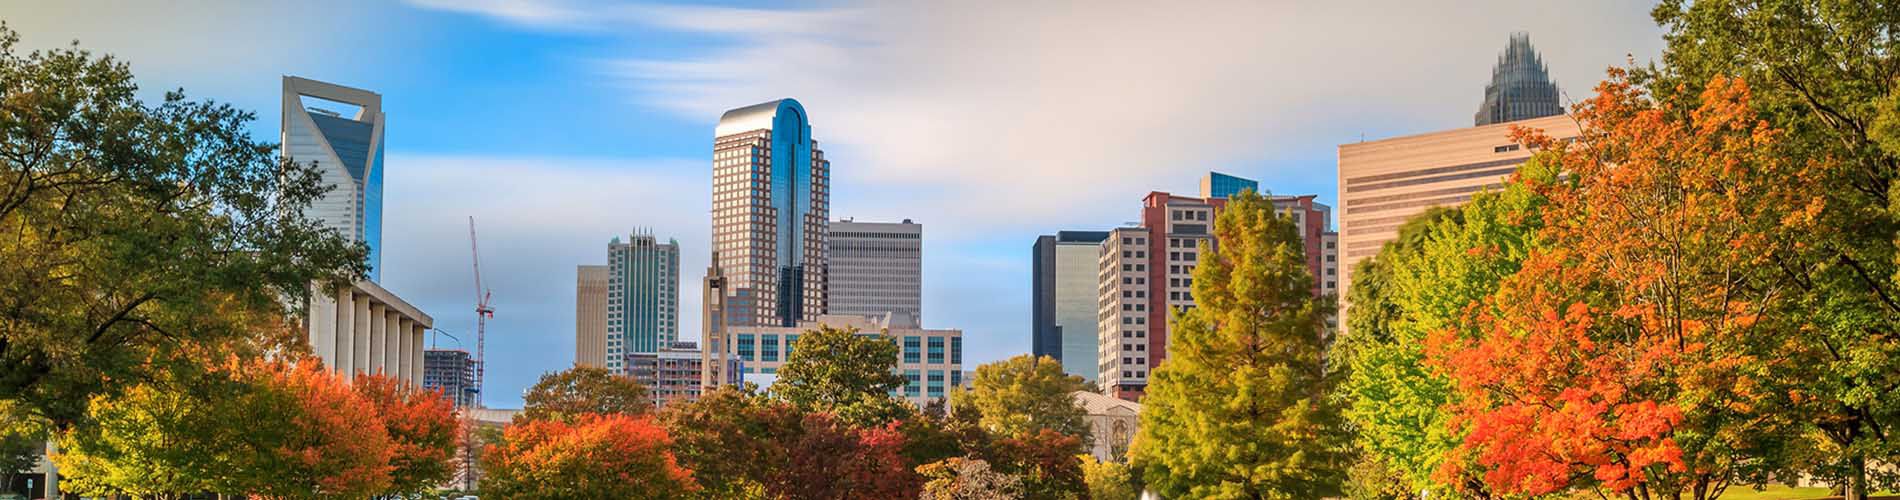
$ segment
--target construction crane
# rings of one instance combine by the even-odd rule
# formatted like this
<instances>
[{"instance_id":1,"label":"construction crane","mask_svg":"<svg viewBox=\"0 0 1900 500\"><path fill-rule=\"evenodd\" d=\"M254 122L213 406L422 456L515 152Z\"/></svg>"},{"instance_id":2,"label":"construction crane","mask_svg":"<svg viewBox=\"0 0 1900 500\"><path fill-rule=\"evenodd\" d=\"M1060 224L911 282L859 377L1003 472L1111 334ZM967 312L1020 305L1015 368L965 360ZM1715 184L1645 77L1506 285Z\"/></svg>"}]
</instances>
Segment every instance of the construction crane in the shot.
<instances>
[{"instance_id":1,"label":"construction crane","mask_svg":"<svg viewBox=\"0 0 1900 500\"><path fill-rule=\"evenodd\" d=\"M475 284L477 323L477 345L474 362L475 366L474 388L476 393L475 408L484 408L485 342L485 322L493 316L494 310L490 303L490 290L483 287L480 270L479 255L474 219L469 216L469 227Z\"/></svg>"}]
</instances>

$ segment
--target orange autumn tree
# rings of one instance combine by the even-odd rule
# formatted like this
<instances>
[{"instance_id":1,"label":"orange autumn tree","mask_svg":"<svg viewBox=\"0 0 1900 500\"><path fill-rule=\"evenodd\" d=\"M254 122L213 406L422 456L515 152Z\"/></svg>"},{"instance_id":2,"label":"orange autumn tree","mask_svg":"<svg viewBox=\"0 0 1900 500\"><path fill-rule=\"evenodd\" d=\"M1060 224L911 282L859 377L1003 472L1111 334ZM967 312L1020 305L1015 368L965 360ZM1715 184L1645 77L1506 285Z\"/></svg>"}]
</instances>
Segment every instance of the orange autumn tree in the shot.
<instances>
[{"instance_id":1,"label":"orange autumn tree","mask_svg":"<svg viewBox=\"0 0 1900 500\"><path fill-rule=\"evenodd\" d=\"M563 420L531 420L510 425L506 428L502 442L489 445L481 457L484 474L479 481L483 496L526 499L609 498L632 499L672 499L697 490L691 471L679 465L670 449L673 441L664 429L647 416L636 417L624 414L584 414L571 422Z\"/></svg>"},{"instance_id":2,"label":"orange autumn tree","mask_svg":"<svg viewBox=\"0 0 1900 500\"><path fill-rule=\"evenodd\" d=\"M1775 333L1792 322L1773 259L1793 250L1820 210L1807 169L1787 159L1780 135L1751 108L1749 88L1738 80L1715 80L1692 102L1659 102L1614 69L1593 98L1576 107L1585 131L1578 141L1563 144L1531 130L1515 133L1560 174L1543 183L1519 178L1550 200L1541 237L1547 243L1491 296L1469 308L1462 326L1438 331L1430 340L1429 361L1450 376L1459 392L1451 405L1467 438L1451 454L1441 474L1451 478L1476 471L1496 494L1542 495L1572 489L1599 488L1627 498L1714 498L1732 483L1765 481L1792 429L1774 409L1788 402L1773 387Z\"/></svg>"},{"instance_id":3,"label":"orange autumn tree","mask_svg":"<svg viewBox=\"0 0 1900 500\"><path fill-rule=\"evenodd\" d=\"M315 358L293 365L278 361L258 363L265 368L253 371L269 389L281 392L296 406L288 422L275 426L281 434L272 451L275 466L255 471L259 477L257 495L268 498L327 498L364 497L385 492L391 485L391 440L376 406L354 392L343 376L333 373Z\"/></svg>"},{"instance_id":4,"label":"orange autumn tree","mask_svg":"<svg viewBox=\"0 0 1900 500\"><path fill-rule=\"evenodd\" d=\"M352 385L357 393L375 407L385 426L391 444L390 468L391 486L384 494L405 496L429 492L450 478L451 457L455 450L457 431L459 427L450 401L437 390L424 389L406 381L380 373L373 375L358 375Z\"/></svg>"}]
</instances>

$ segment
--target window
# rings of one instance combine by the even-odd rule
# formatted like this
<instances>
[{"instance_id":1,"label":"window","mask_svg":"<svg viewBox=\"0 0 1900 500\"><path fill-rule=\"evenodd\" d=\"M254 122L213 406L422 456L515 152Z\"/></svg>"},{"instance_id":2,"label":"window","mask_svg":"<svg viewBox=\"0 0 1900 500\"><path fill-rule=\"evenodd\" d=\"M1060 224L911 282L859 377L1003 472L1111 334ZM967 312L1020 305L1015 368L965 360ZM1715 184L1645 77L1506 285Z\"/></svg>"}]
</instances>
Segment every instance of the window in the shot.
<instances>
[{"instance_id":1,"label":"window","mask_svg":"<svg viewBox=\"0 0 1900 500\"><path fill-rule=\"evenodd\" d=\"M945 376L943 371L939 370L930 370L928 373L928 389L927 396L931 398L939 398L944 396L945 390Z\"/></svg>"},{"instance_id":2,"label":"window","mask_svg":"<svg viewBox=\"0 0 1900 500\"><path fill-rule=\"evenodd\" d=\"M940 364L945 362L945 342L943 337L938 337L934 336L928 338L927 363Z\"/></svg>"},{"instance_id":3,"label":"window","mask_svg":"<svg viewBox=\"0 0 1900 500\"><path fill-rule=\"evenodd\" d=\"M738 355L742 360L749 361L756 361L755 354L755 336L752 334L740 334L737 347Z\"/></svg>"},{"instance_id":4,"label":"window","mask_svg":"<svg viewBox=\"0 0 1900 500\"><path fill-rule=\"evenodd\" d=\"M904 387L904 392L907 397L916 397L920 395L922 382L919 370L905 370L906 383Z\"/></svg>"},{"instance_id":5,"label":"window","mask_svg":"<svg viewBox=\"0 0 1900 500\"><path fill-rule=\"evenodd\" d=\"M904 343L904 362L913 364L921 362L921 341L919 337L915 336L905 336L903 341Z\"/></svg>"},{"instance_id":6,"label":"window","mask_svg":"<svg viewBox=\"0 0 1900 500\"><path fill-rule=\"evenodd\" d=\"M961 355L962 346L961 337L950 337L950 356L952 364L960 365L962 360ZM959 385L954 382L960 373L953 371L953 385Z\"/></svg>"},{"instance_id":7,"label":"window","mask_svg":"<svg viewBox=\"0 0 1900 500\"><path fill-rule=\"evenodd\" d=\"M1520 146L1516 144L1509 144L1511 145L1506 145L1494 147L1494 153L1502 153L1520 150Z\"/></svg>"},{"instance_id":8,"label":"window","mask_svg":"<svg viewBox=\"0 0 1900 500\"><path fill-rule=\"evenodd\" d=\"M778 335L773 334L761 335L762 351L761 361L774 362L779 360L779 352Z\"/></svg>"},{"instance_id":9,"label":"window","mask_svg":"<svg viewBox=\"0 0 1900 500\"><path fill-rule=\"evenodd\" d=\"M793 349L798 339L798 335L785 335L785 341L784 356L789 360L794 349Z\"/></svg>"}]
</instances>

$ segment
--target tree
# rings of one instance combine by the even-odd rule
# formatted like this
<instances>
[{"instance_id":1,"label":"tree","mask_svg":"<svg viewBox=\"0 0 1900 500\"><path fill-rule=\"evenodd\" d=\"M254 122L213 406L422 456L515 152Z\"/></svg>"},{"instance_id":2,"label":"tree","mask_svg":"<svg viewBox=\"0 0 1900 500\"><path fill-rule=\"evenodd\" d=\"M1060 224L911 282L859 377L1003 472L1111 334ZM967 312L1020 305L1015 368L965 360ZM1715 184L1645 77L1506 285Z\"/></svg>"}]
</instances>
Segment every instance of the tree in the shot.
<instances>
[{"instance_id":1,"label":"tree","mask_svg":"<svg viewBox=\"0 0 1900 500\"><path fill-rule=\"evenodd\" d=\"M1805 315L1789 307L1776 258L1799 253L1823 206L1801 164L1790 161L1780 134L1751 108L1749 87L1737 80L1715 80L1692 102L1657 101L1613 71L1595 97L1577 106L1575 113L1585 123L1584 140L1564 144L1535 133L1522 133L1524 142L1563 173L1532 185L1546 200L1541 247L1480 306L1469 308L1465 327L1438 330L1428 342L1434 362L1450 374L1460 394L1454 410L1467 435L1446 465L1453 472L1475 463L1492 492L1539 496L1578 487L1602 488L1630 498L1715 498L1736 481L1766 481L1793 424L1790 393L1775 387L1774 374L1802 371L1779 355L1786 342L1776 332L1792 330Z\"/></svg>"},{"instance_id":2,"label":"tree","mask_svg":"<svg viewBox=\"0 0 1900 500\"><path fill-rule=\"evenodd\" d=\"M1024 492L1019 479L1014 476L993 471L987 462L974 458L953 457L917 467L916 472L927 479L919 498L923 500L1008 500L1024 498Z\"/></svg>"},{"instance_id":3,"label":"tree","mask_svg":"<svg viewBox=\"0 0 1900 500\"><path fill-rule=\"evenodd\" d=\"M690 470L680 466L669 447L673 443L666 431L649 416L632 416L621 413L579 415L571 421L559 419L527 420L509 426L501 443L491 445L482 457L484 474L480 481L483 495L505 498L544 499L590 498L670 499L694 492L697 488Z\"/></svg>"},{"instance_id":4,"label":"tree","mask_svg":"<svg viewBox=\"0 0 1900 500\"><path fill-rule=\"evenodd\" d=\"M1826 205L1814 226L1826 229L1802 234L1803 250L1776 256L1773 268L1787 274L1785 293L1807 319L1800 327L1777 332L1786 342L1776 355L1797 368L1763 380L1801 394L1800 412L1831 456L1806 468L1806 472L1842 485L1849 500L1864 498L1870 490L1884 485L1870 483L1868 462L1890 461L1900 450L1900 393L1900 344L1893 340L1900 327L1900 255L1900 204L1895 204L1893 188L1900 179L1900 98L1892 84L1899 69L1891 35L1900 26L1900 5L1838 0L1666 0L1653 11L1656 19L1667 31L1663 65L1636 72L1634 78L1666 102L1692 102L1708 88L1731 77L1746 82L1753 108L1780 133L1788 160L1804 166L1800 179L1818 188L1808 194Z\"/></svg>"},{"instance_id":5,"label":"tree","mask_svg":"<svg viewBox=\"0 0 1900 500\"><path fill-rule=\"evenodd\" d=\"M804 413L794 405L753 392L753 387L736 388L728 386L716 390L691 403L667 406L661 415L676 439L675 448L682 464L697 471L705 482L704 498L730 498L743 496L755 485L771 497L794 499L883 498L915 497L921 481L912 471L907 455L905 435L894 422L883 427L858 427L823 412Z\"/></svg>"},{"instance_id":6,"label":"tree","mask_svg":"<svg viewBox=\"0 0 1900 500\"><path fill-rule=\"evenodd\" d=\"M1080 438L1044 428L1032 434L997 438L989 450L979 450L979 454L999 471L1018 476L1028 497L1040 499L1075 499L1086 490L1080 461L1076 456L1087 451Z\"/></svg>"},{"instance_id":7,"label":"tree","mask_svg":"<svg viewBox=\"0 0 1900 500\"><path fill-rule=\"evenodd\" d=\"M390 448L388 435L374 407L313 359L294 365L282 362L234 362L194 377L158 380L133 386L119 396L95 396L88 406L87 425L73 427L60 435L60 452L54 458L67 478L61 485L72 491L90 496L122 495L151 496L206 492L279 498L325 498L373 495L390 487Z\"/></svg>"},{"instance_id":8,"label":"tree","mask_svg":"<svg viewBox=\"0 0 1900 500\"><path fill-rule=\"evenodd\" d=\"M1256 193L1233 196L1215 223L1216 248L1205 249L1196 267L1193 292L1198 307L1173 313L1170 327L1172 348L1168 361L1153 371L1131 459L1144 481L1163 496L1202 498L1316 498L1336 493L1344 469L1338 417L1327 398L1332 379L1327 376L1321 358L1321 337L1331 305L1314 298L1302 246L1293 222Z\"/></svg>"},{"instance_id":9,"label":"tree","mask_svg":"<svg viewBox=\"0 0 1900 500\"><path fill-rule=\"evenodd\" d=\"M460 425L456 418L450 401L438 391L425 390L406 381L379 374L357 376L353 387L358 394L376 408L391 442L391 485L386 494L405 496L429 492L450 479Z\"/></svg>"},{"instance_id":10,"label":"tree","mask_svg":"<svg viewBox=\"0 0 1900 500\"><path fill-rule=\"evenodd\" d=\"M1140 494L1140 489L1135 482L1131 472L1127 465L1119 462L1099 462L1091 455L1084 454L1078 457L1081 461L1081 471L1091 500L1136 500Z\"/></svg>"},{"instance_id":11,"label":"tree","mask_svg":"<svg viewBox=\"0 0 1900 500\"><path fill-rule=\"evenodd\" d=\"M109 56L97 57L76 47L20 54L17 34L0 25L0 236L0 334L0 396L64 429L81 417L95 394L113 394L158 372L204 359L175 353L238 343L269 350L293 350L294 331L284 320L313 293L311 283L342 284L364 276L366 248L303 216L304 209L328 190L312 166L279 161L275 145L252 140L246 129L255 115L222 104L190 100L173 91L156 104L141 103L128 65Z\"/></svg>"},{"instance_id":12,"label":"tree","mask_svg":"<svg viewBox=\"0 0 1900 500\"><path fill-rule=\"evenodd\" d=\"M1089 434L1086 410L1080 405L1073 394L1084 389L1083 378L1064 373L1061 364L1052 358L1020 355L1007 360L981 365L975 371L970 390L953 393L959 397L967 398L970 405L980 416L979 423L986 429L1000 436L1019 436L1033 434L1043 429L1049 429L1087 441Z\"/></svg>"},{"instance_id":13,"label":"tree","mask_svg":"<svg viewBox=\"0 0 1900 500\"><path fill-rule=\"evenodd\" d=\"M908 404L894 399L889 394L904 383L904 378L894 371L897 363L898 347L894 341L879 334L860 335L856 330L822 326L801 335L795 348L780 368L772 390L778 395L804 411L828 411L852 423L867 426L881 426L913 412Z\"/></svg>"},{"instance_id":14,"label":"tree","mask_svg":"<svg viewBox=\"0 0 1900 500\"><path fill-rule=\"evenodd\" d=\"M517 421L556 419L571 421L584 415L624 414L637 416L649 413L654 406L646 388L633 378L614 374L603 368L583 366L576 366L565 371L543 375L535 385L525 394L523 411L517 415Z\"/></svg>"}]
</instances>

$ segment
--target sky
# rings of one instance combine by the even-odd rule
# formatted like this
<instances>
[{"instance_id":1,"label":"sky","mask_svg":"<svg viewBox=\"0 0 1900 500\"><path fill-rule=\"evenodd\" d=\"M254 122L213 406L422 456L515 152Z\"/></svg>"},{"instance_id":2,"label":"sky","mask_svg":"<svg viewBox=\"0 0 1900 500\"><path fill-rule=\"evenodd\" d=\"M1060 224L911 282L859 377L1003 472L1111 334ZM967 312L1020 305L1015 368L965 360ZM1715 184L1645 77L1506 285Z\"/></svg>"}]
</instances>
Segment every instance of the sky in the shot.
<instances>
[{"instance_id":1,"label":"sky","mask_svg":"<svg viewBox=\"0 0 1900 500\"><path fill-rule=\"evenodd\" d=\"M484 277L497 311L488 326L487 405L518 408L521 393L543 373L565 369L574 361L575 266L606 263L606 242L641 226L682 244L682 339L699 336L699 282L709 259L711 133L722 111L789 96L809 111L814 135L832 165L832 216L867 221L915 220L923 225L925 327L964 330L967 368L1029 351L1031 247L1038 234L1119 227L1137 219L1142 197L1152 190L1193 195L1198 177L1211 170L1253 178L1274 194L1314 194L1335 205L1338 144L1470 126L1492 67L1513 31L1527 31L1569 102L1587 96L1608 67L1651 61L1663 46L1646 1L1226 1L689 3L568 0L241 1L0 0L0 18L21 35L24 50L79 45L129 61L148 100L173 90L255 111L254 135L275 142L279 136L281 76L295 75L379 92L387 118L382 285L435 317L440 347L473 349L474 301L468 218L475 217Z\"/></svg>"}]
</instances>

